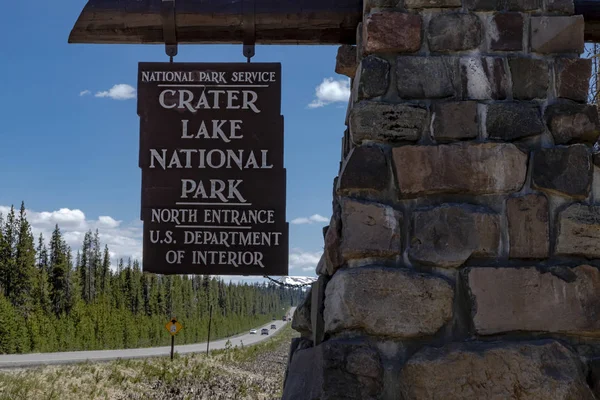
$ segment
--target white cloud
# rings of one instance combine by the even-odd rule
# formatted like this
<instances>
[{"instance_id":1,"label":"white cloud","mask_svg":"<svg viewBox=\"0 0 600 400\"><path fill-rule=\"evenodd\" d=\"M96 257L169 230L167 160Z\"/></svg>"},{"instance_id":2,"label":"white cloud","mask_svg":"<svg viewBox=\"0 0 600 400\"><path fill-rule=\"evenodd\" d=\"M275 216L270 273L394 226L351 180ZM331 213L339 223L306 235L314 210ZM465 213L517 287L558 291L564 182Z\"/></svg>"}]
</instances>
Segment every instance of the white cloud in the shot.
<instances>
[{"instance_id":1,"label":"white cloud","mask_svg":"<svg viewBox=\"0 0 600 400\"><path fill-rule=\"evenodd\" d=\"M324 223L329 222L329 219L325 217L318 214L315 214L309 217L303 217L297 218L291 221L292 224L307 224L320 223Z\"/></svg>"},{"instance_id":2,"label":"white cloud","mask_svg":"<svg viewBox=\"0 0 600 400\"><path fill-rule=\"evenodd\" d=\"M83 96L91 94L90 90L84 90L80 92L79 96Z\"/></svg>"},{"instance_id":3,"label":"white cloud","mask_svg":"<svg viewBox=\"0 0 600 400\"><path fill-rule=\"evenodd\" d=\"M294 248L290 251L289 258L289 265L290 275L296 275L295 271L301 271L305 272L312 271L314 272L323 252L319 251L315 252L305 251L301 249Z\"/></svg>"},{"instance_id":4,"label":"white cloud","mask_svg":"<svg viewBox=\"0 0 600 400\"><path fill-rule=\"evenodd\" d=\"M336 80L330 77L331 78L325 78L321 84L316 87L315 94L316 98L308 105L308 108L317 108L322 107L331 103L342 102L347 102L350 96L351 91L350 88L350 79L344 79Z\"/></svg>"},{"instance_id":5,"label":"white cloud","mask_svg":"<svg viewBox=\"0 0 600 400\"><path fill-rule=\"evenodd\" d=\"M112 218L113 217L107 216L99 216L98 220L99 224L107 228L115 228L119 226L122 221L117 221Z\"/></svg>"},{"instance_id":6,"label":"white cloud","mask_svg":"<svg viewBox=\"0 0 600 400\"><path fill-rule=\"evenodd\" d=\"M94 97L108 97L115 100L123 100L132 99L136 97L136 89L128 84L117 84L107 91L101 91L96 93Z\"/></svg>"}]
</instances>

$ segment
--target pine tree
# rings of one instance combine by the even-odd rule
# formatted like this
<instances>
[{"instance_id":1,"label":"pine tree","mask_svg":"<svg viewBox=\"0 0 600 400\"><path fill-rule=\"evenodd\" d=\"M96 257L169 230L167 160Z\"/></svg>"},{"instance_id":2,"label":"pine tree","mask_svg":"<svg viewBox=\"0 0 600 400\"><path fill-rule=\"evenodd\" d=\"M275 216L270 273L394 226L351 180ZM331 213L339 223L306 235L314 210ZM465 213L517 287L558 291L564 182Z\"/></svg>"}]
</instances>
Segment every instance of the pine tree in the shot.
<instances>
[{"instance_id":1,"label":"pine tree","mask_svg":"<svg viewBox=\"0 0 600 400\"><path fill-rule=\"evenodd\" d=\"M44 241L43 234L40 233L38 240L38 245L36 251L37 258L36 265L36 281L34 285L34 291L33 295L35 304L42 312L47 313L51 312L50 291L48 280L49 276L48 271L49 266L47 249Z\"/></svg>"},{"instance_id":2,"label":"pine tree","mask_svg":"<svg viewBox=\"0 0 600 400\"><path fill-rule=\"evenodd\" d=\"M51 296L52 309L57 316L65 312L67 308L68 283L68 268L64 243L58 225L56 225L51 237L50 246L50 267L51 273L50 278Z\"/></svg>"},{"instance_id":3,"label":"pine tree","mask_svg":"<svg viewBox=\"0 0 600 400\"><path fill-rule=\"evenodd\" d=\"M31 232L31 228L26 218L26 209L22 201L18 222L19 222L19 232L17 237L15 269L13 273L11 294L9 298L16 307L24 311L31 311L33 303L32 295L32 291L35 281L35 263L36 261L33 236Z\"/></svg>"},{"instance_id":4,"label":"pine tree","mask_svg":"<svg viewBox=\"0 0 600 400\"><path fill-rule=\"evenodd\" d=\"M10 210L3 228L2 243L0 243L0 286L2 286L4 295L7 299L11 299L13 287L13 279L16 261L15 255L18 229L18 225L13 205Z\"/></svg>"},{"instance_id":5,"label":"pine tree","mask_svg":"<svg viewBox=\"0 0 600 400\"><path fill-rule=\"evenodd\" d=\"M103 257L99 275L100 279L99 284L99 290L104 294L108 294L110 278L110 253L107 245L105 245Z\"/></svg>"}]
</instances>

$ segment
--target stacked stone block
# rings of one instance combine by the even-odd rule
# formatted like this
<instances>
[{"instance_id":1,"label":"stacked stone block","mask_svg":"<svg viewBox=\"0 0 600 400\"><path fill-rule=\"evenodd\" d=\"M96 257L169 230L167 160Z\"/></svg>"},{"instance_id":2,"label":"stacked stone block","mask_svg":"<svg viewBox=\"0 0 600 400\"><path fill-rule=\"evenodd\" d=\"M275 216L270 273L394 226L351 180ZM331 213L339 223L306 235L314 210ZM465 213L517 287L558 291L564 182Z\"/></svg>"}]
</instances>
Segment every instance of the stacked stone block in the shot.
<instances>
[{"instance_id":1,"label":"stacked stone block","mask_svg":"<svg viewBox=\"0 0 600 400\"><path fill-rule=\"evenodd\" d=\"M341 46L335 70L352 78L352 90L342 147L342 165L334 184L333 216L325 234L325 250L317 268L320 290L324 284L324 303L316 305L312 295L297 310L293 326L303 335L293 343L283 399L545 399L600 399L600 292L600 176L591 151L600 133L597 108L586 103L591 71L591 60L578 58L584 47L584 17L575 14L571 0L364 0L364 19L357 29L357 46ZM323 320L324 332L316 332L315 317Z\"/></svg>"}]
</instances>

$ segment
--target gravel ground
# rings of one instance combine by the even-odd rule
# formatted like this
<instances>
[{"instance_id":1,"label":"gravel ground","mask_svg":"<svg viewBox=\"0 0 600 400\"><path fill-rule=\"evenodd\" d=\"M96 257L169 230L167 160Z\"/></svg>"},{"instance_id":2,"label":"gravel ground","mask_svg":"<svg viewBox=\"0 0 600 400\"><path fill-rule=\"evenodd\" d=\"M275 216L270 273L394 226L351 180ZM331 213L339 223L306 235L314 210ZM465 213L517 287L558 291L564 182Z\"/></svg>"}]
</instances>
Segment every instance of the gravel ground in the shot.
<instances>
[{"instance_id":1,"label":"gravel ground","mask_svg":"<svg viewBox=\"0 0 600 400\"><path fill-rule=\"evenodd\" d=\"M290 340L295 336L289 325L281 333L266 342L250 347L229 349L211 353L210 357L200 354L177 357L172 363L168 358L154 358L142 360L129 360L104 363L89 363L65 366L57 366L5 371L0 371L0 400L41 399L77 400L82 399L144 400L148 399L215 400L244 399L269 400L280 399Z\"/></svg>"}]
</instances>

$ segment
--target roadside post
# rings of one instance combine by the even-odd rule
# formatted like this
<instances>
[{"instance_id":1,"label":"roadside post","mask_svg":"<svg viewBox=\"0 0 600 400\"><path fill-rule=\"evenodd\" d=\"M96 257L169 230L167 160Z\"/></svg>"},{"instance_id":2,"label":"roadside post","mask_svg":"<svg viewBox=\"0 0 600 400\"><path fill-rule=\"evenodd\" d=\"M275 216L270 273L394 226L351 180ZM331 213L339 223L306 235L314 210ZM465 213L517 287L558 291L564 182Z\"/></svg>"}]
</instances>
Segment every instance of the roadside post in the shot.
<instances>
[{"instance_id":1,"label":"roadside post","mask_svg":"<svg viewBox=\"0 0 600 400\"><path fill-rule=\"evenodd\" d=\"M174 346L175 336L183 327L177 320L174 316L165 326L167 330L171 335L171 350L170 355L171 361L173 360L174 356Z\"/></svg>"},{"instance_id":2,"label":"roadside post","mask_svg":"<svg viewBox=\"0 0 600 400\"><path fill-rule=\"evenodd\" d=\"M209 354L210 336L211 330L212 316L212 312L213 308L212 305L210 306L209 317L208 333L207 348L206 352L207 356Z\"/></svg>"}]
</instances>

